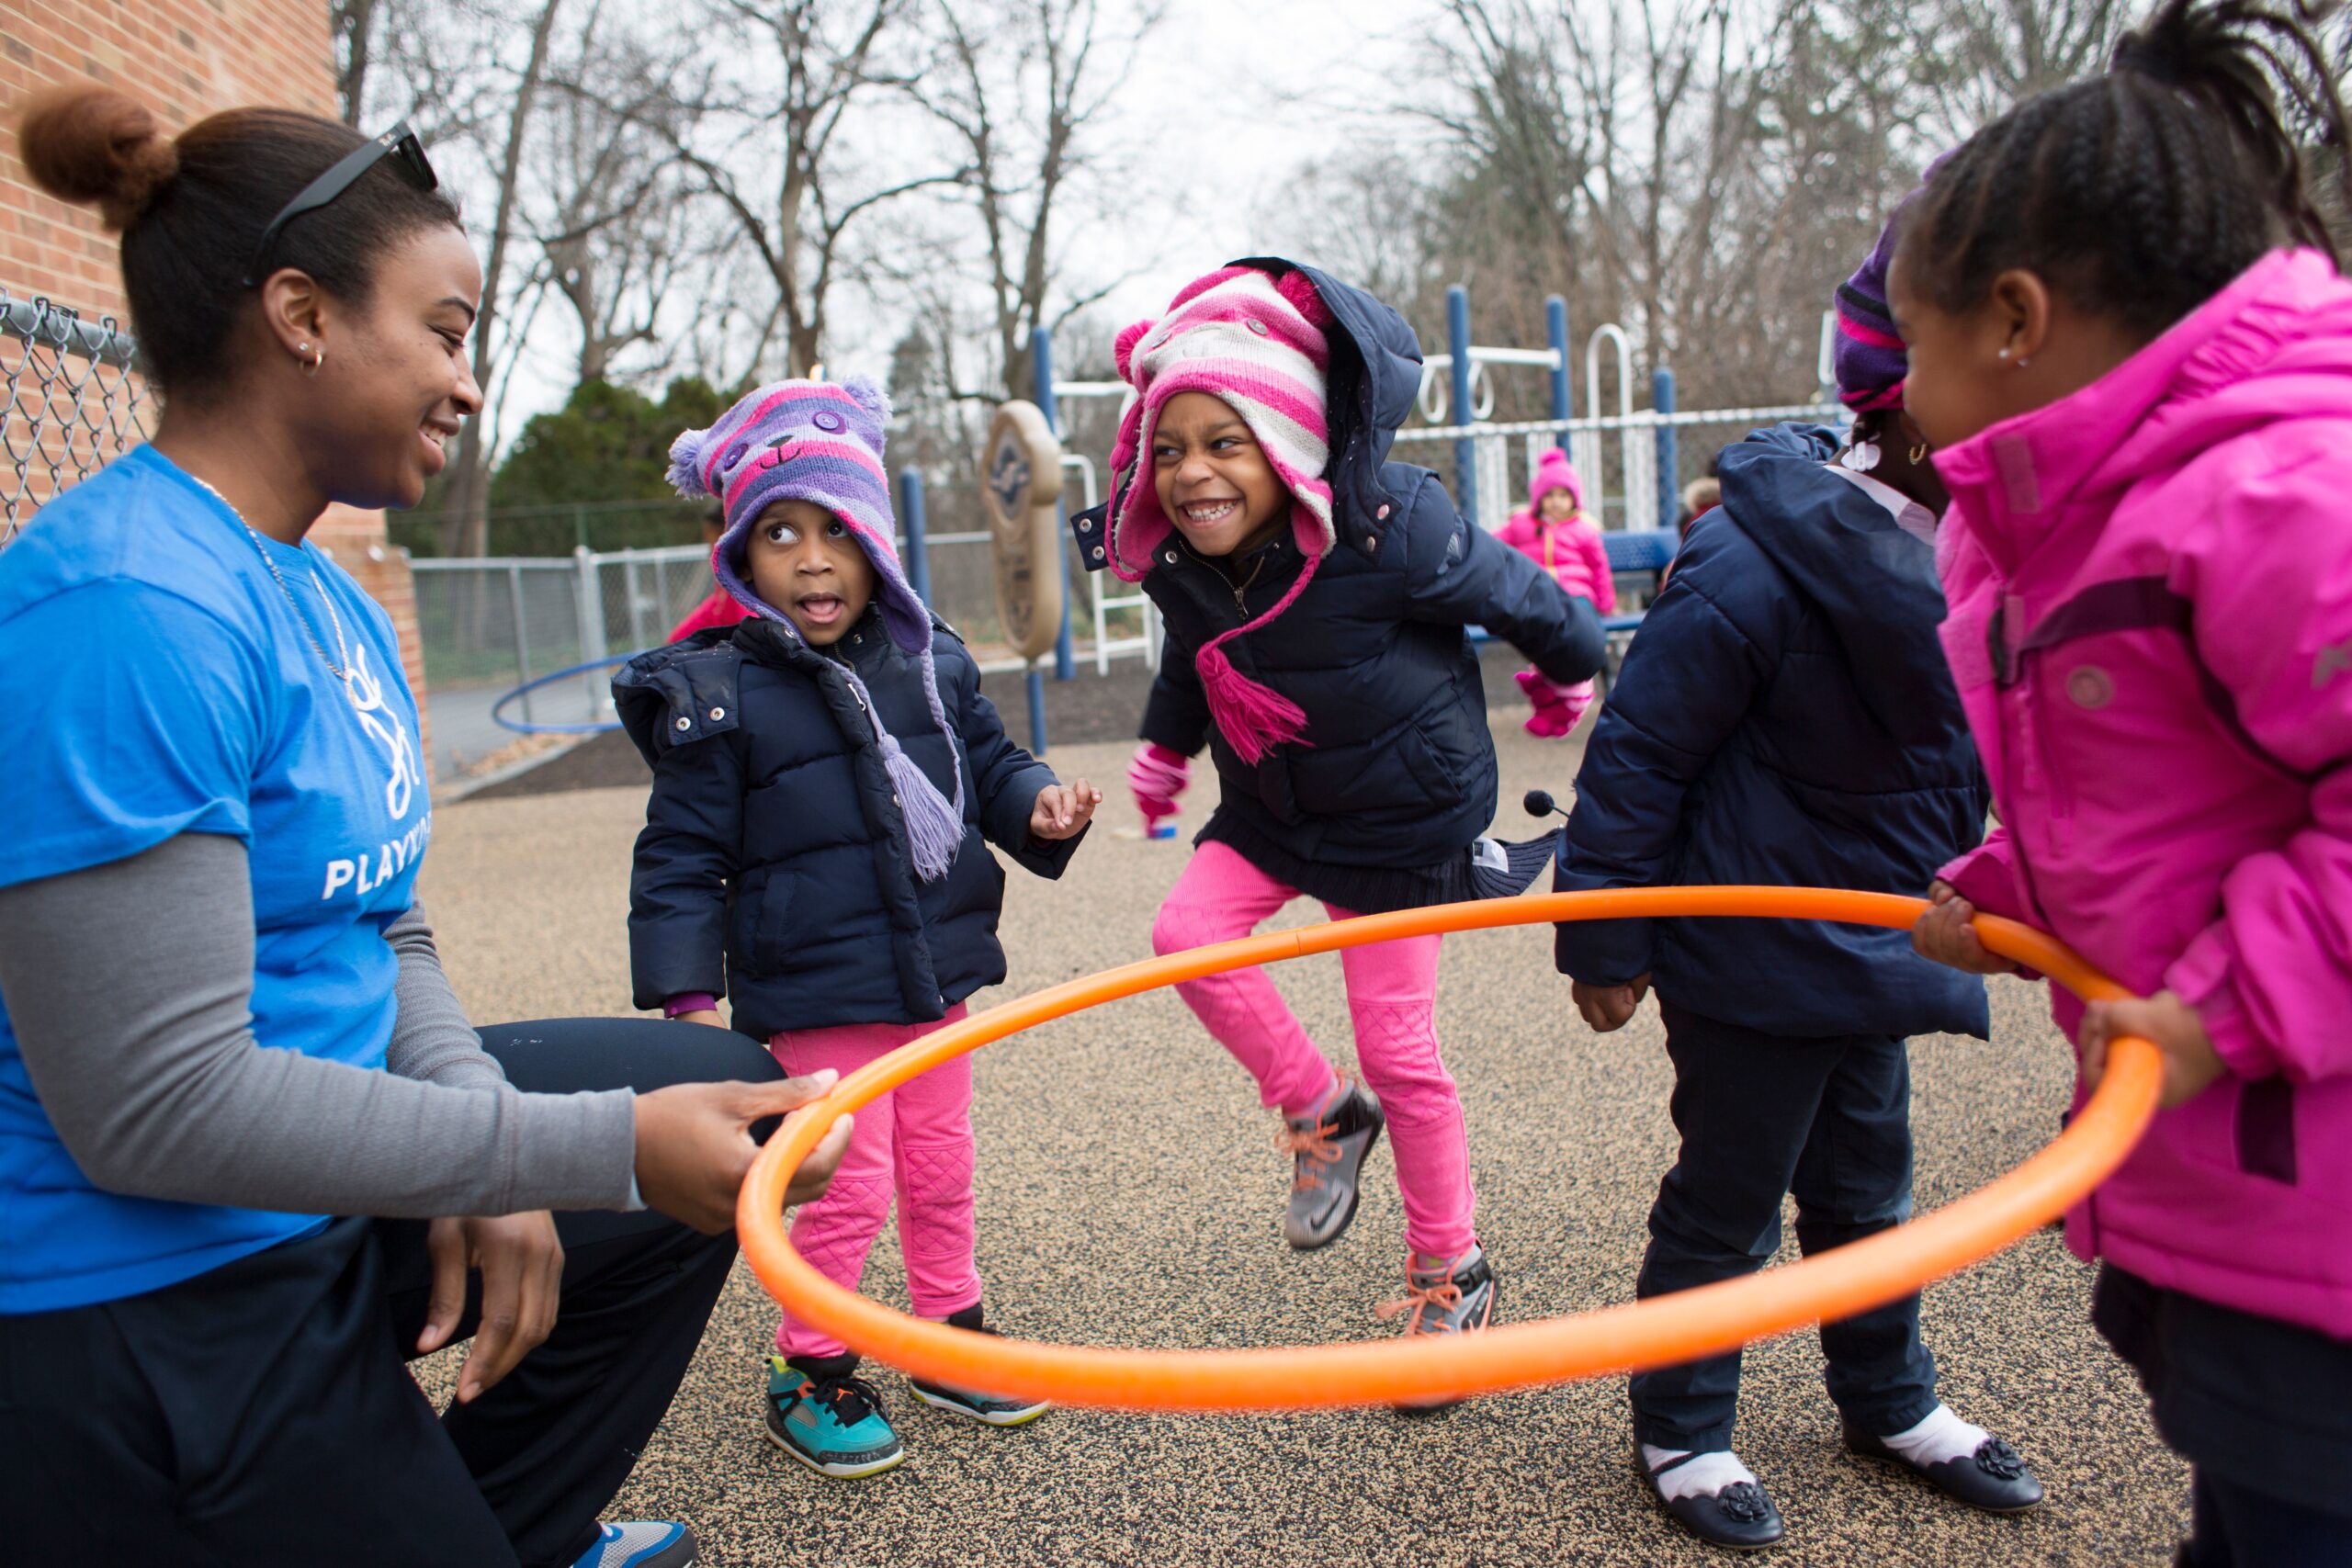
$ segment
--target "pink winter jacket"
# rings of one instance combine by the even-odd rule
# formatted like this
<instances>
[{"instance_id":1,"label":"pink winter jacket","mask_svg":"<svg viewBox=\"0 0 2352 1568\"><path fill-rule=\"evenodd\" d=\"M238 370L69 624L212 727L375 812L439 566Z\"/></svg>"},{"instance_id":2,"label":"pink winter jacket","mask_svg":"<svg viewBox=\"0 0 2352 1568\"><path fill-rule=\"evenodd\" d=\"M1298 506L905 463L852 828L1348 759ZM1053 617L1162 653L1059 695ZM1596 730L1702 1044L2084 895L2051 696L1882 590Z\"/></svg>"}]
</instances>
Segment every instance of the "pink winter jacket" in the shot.
<instances>
[{"instance_id":1,"label":"pink winter jacket","mask_svg":"<svg viewBox=\"0 0 2352 1568\"><path fill-rule=\"evenodd\" d=\"M1500 541L1523 553L1549 572L1565 592L1588 599L1601 615L1615 614L1617 595L1600 531L1581 512L1565 523L1542 523L1531 509L1515 512L1497 535Z\"/></svg>"},{"instance_id":2,"label":"pink winter jacket","mask_svg":"<svg viewBox=\"0 0 2352 1568\"><path fill-rule=\"evenodd\" d=\"M1938 542L1950 613L1941 634L2005 825L1942 874L1981 908L2044 926L2138 994L2171 987L2198 1010L2231 1073L2187 1105L2163 1112L2120 1170L2068 1218L2073 1249L2204 1299L2352 1338L2352 287L2316 252L2274 253L2107 377L2067 399L1991 428L1936 458L1953 498ZM2071 1037L2082 1007L2058 992L2053 1011Z\"/></svg>"}]
</instances>

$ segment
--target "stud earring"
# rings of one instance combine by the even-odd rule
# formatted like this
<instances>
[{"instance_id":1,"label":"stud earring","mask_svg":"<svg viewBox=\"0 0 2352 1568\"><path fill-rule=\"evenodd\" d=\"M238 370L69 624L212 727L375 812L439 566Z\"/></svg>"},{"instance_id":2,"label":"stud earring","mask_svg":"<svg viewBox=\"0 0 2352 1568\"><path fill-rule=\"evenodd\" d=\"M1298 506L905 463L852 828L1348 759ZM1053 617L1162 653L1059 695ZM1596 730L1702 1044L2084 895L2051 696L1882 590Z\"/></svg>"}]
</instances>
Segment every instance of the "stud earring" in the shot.
<instances>
[{"instance_id":1,"label":"stud earring","mask_svg":"<svg viewBox=\"0 0 2352 1568\"><path fill-rule=\"evenodd\" d=\"M2008 360L2011 356L2011 350L2006 346L1998 352L1998 357L2004 360Z\"/></svg>"}]
</instances>

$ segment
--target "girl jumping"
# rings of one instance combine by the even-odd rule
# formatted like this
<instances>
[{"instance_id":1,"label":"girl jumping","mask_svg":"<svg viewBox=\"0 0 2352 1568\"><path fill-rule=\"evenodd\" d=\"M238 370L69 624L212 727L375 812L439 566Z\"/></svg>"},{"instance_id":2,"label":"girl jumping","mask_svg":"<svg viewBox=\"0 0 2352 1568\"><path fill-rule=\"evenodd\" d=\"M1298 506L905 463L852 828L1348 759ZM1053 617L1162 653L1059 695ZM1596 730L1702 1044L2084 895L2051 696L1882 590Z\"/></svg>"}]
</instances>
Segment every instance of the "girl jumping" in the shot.
<instances>
[{"instance_id":1,"label":"girl jumping","mask_svg":"<svg viewBox=\"0 0 2352 1568\"><path fill-rule=\"evenodd\" d=\"M2352 1562L2352 285L2341 276L2298 148L2331 144L2339 192L2348 129L2320 44L2290 19L2233 0L2171 0L2121 43L2107 75L2031 99L1977 133L1937 171L1907 222L1893 271L1891 303L1911 356L1907 402L1952 497L1939 563L1951 608L1942 635L2003 825L1942 871L1915 939L1922 952L1965 969L2001 970L1966 924L1979 908L2043 925L2145 1000L2085 1007L2061 991L2052 1001L2093 1087L2117 1033L2151 1036L2165 1054L2164 1109L2120 1168L2067 1218L2070 1247L2100 1261L2093 1320L2150 1392L2159 1432L2193 1465L2191 1568Z\"/></svg>"},{"instance_id":2,"label":"girl jumping","mask_svg":"<svg viewBox=\"0 0 2352 1568\"><path fill-rule=\"evenodd\" d=\"M1116 343L1118 371L1136 391L1113 455L1114 501L1076 522L1083 559L1142 583L1167 620L1166 654L1147 706L1130 781L1147 815L1166 815L1204 742L1215 759L1222 797L1153 928L1161 954L1242 936L1299 896L1317 897L1335 919L1476 897L1470 848L1495 814L1498 773L1476 660L1462 628L1481 624L1522 648L1549 679L1573 685L1600 666L1600 630L1589 604L1563 594L1528 560L1457 514L1434 474L1385 459L1419 387L1419 345L1395 310L1311 269L1271 260L1224 267L1186 287L1161 319L1130 327ZM1392 1130L1407 1220L1408 1334L1482 1328L1494 1314L1495 1274L1477 1245L1464 1114L1432 1031L1438 936L1349 950L1342 958L1364 1088L1340 1077L1258 969L1188 982L1180 992L1285 1120L1279 1144L1295 1163L1284 1235L1302 1250L1333 1243L1354 1217L1362 1161L1385 1124Z\"/></svg>"}]
</instances>

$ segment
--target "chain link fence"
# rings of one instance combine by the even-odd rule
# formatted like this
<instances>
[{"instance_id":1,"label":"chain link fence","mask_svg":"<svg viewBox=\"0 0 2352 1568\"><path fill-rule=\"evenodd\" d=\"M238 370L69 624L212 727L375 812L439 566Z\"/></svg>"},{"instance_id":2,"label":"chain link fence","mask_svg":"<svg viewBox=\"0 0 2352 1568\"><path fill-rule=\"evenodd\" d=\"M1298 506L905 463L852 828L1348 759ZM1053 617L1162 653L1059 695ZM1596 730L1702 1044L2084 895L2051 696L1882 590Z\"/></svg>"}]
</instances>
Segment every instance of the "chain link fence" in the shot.
<instances>
[{"instance_id":1,"label":"chain link fence","mask_svg":"<svg viewBox=\"0 0 2352 1568\"><path fill-rule=\"evenodd\" d=\"M6 404L0 408L0 454L6 454L6 471L0 473L0 547L6 544L40 505L147 437L151 405L143 381L135 374L136 344L110 315L85 321L79 312L40 297L23 299L0 287L0 378L5 378Z\"/></svg>"}]
</instances>

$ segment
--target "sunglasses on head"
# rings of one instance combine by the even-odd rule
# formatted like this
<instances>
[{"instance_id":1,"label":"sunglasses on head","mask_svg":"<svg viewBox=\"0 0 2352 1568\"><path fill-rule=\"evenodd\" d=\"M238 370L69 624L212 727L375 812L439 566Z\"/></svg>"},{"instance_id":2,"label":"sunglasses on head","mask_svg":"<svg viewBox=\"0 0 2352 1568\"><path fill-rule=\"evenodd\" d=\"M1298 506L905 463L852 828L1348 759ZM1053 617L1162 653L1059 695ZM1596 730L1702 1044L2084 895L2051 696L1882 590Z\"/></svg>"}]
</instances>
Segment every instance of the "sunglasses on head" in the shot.
<instances>
[{"instance_id":1,"label":"sunglasses on head","mask_svg":"<svg viewBox=\"0 0 2352 1568\"><path fill-rule=\"evenodd\" d=\"M438 181L418 138L404 119L352 152L310 183L271 220L257 244L252 263L243 281L245 288L257 287L266 270L264 265L273 243L288 223L298 217L334 202L379 160L389 156L401 175L419 189L428 192L437 189Z\"/></svg>"}]
</instances>

